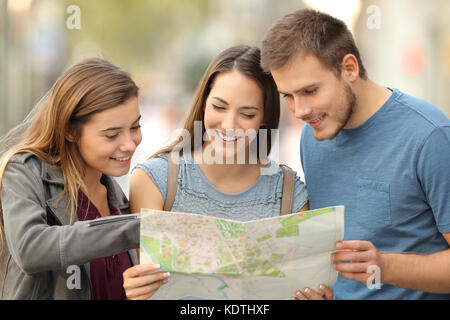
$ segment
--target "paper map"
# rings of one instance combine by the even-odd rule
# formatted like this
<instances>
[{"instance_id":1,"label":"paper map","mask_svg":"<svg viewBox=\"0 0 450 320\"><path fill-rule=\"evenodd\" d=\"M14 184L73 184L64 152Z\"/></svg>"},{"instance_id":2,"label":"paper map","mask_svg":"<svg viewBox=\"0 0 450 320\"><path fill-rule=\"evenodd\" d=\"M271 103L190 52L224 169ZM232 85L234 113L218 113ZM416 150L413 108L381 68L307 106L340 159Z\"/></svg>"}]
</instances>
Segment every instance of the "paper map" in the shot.
<instances>
[{"instance_id":1,"label":"paper map","mask_svg":"<svg viewBox=\"0 0 450 320\"><path fill-rule=\"evenodd\" d=\"M141 209L140 263L160 263L161 269L171 273L168 283L162 286L151 299L290 299L297 289L302 289L306 286L316 289L321 282L332 286L337 278L337 273L332 267L330 254L335 250L334 243L344 237L344 206L336 206L247 222L222 219L194 214Z\"/></svg>"}]
</instances>

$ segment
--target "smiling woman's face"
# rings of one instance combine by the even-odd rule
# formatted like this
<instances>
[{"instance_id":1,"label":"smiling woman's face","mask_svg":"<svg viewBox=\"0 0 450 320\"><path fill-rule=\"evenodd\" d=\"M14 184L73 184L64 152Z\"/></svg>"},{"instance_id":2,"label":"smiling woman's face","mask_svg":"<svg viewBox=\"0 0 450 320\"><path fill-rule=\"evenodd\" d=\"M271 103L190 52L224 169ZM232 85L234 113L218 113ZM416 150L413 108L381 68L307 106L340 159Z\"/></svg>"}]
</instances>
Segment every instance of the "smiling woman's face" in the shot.
<instances>
[{"instance_id":1,"label":"smiling woman's face","mask_svg":"<svg viewBox=\"0 0 450 320\"><path fill-rule=\"evenodd\" d=\"M89 121L82 126L80 138L77 143L81 155L85 163L87 174L104 174L116 177L127 174L130 168L130 162L131 158L142 139L140 127L140 114L138 100L136 96L128 99L125 103L98 113L94 114Z\"/></svg>"},{"instance_id":2,"label":"smiling woman's face","mask_svg":"<svg viewBox=\"0 0 450 320\"><path fill-rule=\"evenodd\" d=\"M211 142L215 153L230 156L234 156L239 148L243 147L247 150L252 138L244 137L246 133L251 132L252 128L256 133L261 126L264 118L263 102L263 95L262 91L256 82L238 71L231 71L217 75L206 101L204 112L204 125L212 142L206 141L204 147L208 146ZM244 139L241 144L240 139Z\"/></svg>"}]
</instances>

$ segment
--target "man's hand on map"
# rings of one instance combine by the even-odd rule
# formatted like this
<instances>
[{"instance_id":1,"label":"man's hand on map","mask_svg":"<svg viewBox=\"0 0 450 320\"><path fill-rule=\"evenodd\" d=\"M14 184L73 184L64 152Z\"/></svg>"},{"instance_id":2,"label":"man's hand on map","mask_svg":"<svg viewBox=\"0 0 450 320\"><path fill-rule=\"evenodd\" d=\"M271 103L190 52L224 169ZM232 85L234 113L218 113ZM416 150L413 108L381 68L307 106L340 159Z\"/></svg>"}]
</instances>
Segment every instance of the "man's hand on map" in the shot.
<instances>
[{"instance_id":1,"label":"man's hand on map","mask_svg":"<svg viewBox=\"0 0 450 320\"><path fill-rule=\"evenodd\" d=\"M293 298L295 300L333 300L333 296L334 294L333 290L329 287L323 284L319 284L319 289L324 293L322 294L307 287L302 290L298 290L297 289L296 294Z\"/></svg>"},{"instance_id":2,"label":"man's hand on map","mask_svg":"<svg viewBox=\"0 0 450 320\"><path fill-rule=\"evenodd\" d=\"M339 250L332 255L332 260L334 265L334 269L340 273L343 277L366 284L368 279L373 276L374 272L380 272L380 278L383 267L383 262L381 253L377 249L371 242L355 240L356 241L340 241L336 242L336 249Z\"/></svg>"},{"instance_id":3,"label":"man's hand on map","mask_svg":"<svg viewBox=\"0 0 450 320\"><path fill-rule=\"evenodd\" d=\"M124 271L123 276L124 283L123 286L125 290L127 298L130 300L146 300L153 296L158 289L168 281L169 273L160 270L160 266L156 264L139 264Z\"/></svg>"}]
</instances>

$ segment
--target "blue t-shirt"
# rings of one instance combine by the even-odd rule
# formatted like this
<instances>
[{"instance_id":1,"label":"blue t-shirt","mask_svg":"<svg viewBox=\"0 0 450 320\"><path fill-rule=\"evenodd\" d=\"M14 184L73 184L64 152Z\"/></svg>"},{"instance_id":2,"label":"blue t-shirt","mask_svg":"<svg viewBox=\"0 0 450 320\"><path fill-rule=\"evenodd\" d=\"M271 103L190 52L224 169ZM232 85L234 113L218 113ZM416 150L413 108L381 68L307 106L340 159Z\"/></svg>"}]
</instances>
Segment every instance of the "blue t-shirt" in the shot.
<instances>
[{"instance_id":1,"label":"blue t-shirt","mask_svg":"<svg viewBox=\"0 0 450 320\"><path fill-rule=\"evenodd\" d=\"M267 167L276 169L266 171L274 174L262 174L252 186L240 193L232 194L223 192L210 183L196 163L182 155L179 168L177 193L171 211L178 212L187 212L227 219L242 221L247 221L271 217L280 215L283 181L283 175L282 168L272 161ZM165 201L168 185L168 153L148 160L135 166L144 170L156 185ZM292 207L292 212L297 212L309 201L305 185L296 174Z\"/></svg>"},{"instance_id":2,"label":"blue t-shirt","mask_svg":"<svg viewBox=\"0 0 450 320\"><path fill-rule=\"evenodd\" d=\"M393 95L374 115L358 128L342 131L332 140L317 141L314 137L312 128L307 124L303 130L301 140L301 159L309 195L311 209L339 205L345 205L345 231L344 240L361 240L370 241L381 251L420 253L431 253L448 249L449 245L441 233L450 232L450 119L435 106L425 101L406 95L392 88ZM336 299L450 299L450 294L434 294L400 288L381 283L381 289L368 289L366 285L339 276L334 288Z\"/></svg>"}]
</instances>

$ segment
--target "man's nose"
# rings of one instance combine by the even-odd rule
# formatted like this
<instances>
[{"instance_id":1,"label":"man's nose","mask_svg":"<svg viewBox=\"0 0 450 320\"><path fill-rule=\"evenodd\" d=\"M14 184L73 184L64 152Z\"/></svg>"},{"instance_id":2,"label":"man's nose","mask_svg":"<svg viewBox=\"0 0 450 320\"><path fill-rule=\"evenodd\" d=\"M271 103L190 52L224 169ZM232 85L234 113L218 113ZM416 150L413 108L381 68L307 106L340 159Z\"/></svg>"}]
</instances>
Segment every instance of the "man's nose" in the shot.
<instances>
[{"instance_id":1,"label":"man's nose","mask_svg":"<svg viewBox=\"0 0 450 320\"><path fill-rule=\"evenodd\" d=\"M305 102L301 100L303 99L296 98L298 99L294 99L294 113L296 118L304 120L308 118L313 112L312 108L305 104Z\"/></svg>"}]
</instances>

